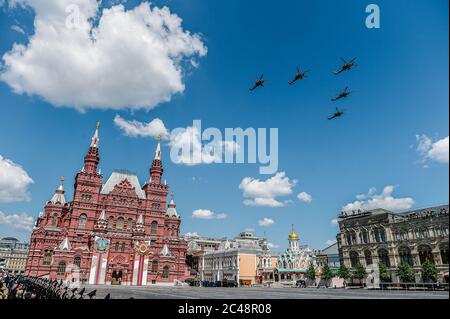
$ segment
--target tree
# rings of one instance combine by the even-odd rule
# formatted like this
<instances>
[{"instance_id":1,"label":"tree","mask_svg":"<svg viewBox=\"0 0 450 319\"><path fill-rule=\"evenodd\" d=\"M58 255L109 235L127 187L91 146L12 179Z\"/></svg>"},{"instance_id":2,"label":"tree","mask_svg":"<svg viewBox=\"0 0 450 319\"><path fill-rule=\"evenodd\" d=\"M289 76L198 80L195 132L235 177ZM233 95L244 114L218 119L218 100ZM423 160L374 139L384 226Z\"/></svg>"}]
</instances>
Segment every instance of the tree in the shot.
<instances>
[{"instance_id":1,"label":"tree","mask_svg":"<svg viewBox=\"0 0 450 319\"><path fill-rule=\"evenodd\" d=\"M422 280L425 282L436 282L437 280L438 275L438 271L434 264L431 261L427 260L422 264Z\"/></svg>"},{"instance_id":2,"label":"tree","mask_svg":"<svg viewBox=\"0 0 450 319\"><path fill-rule=\"evenodd\" d=\"M307 278L311 280L315 280L315 277L316 275L314 266L311 264L310 264L305 274Z\"/></svg>"},{"instance_id":3,"label":"tree","mask_svg":"<svg viewBox=\"0 0 450 319\"><path fill-rule=\"evenodd\" d=\"M379 262L378 264L379 270L380 280L383 282L390 282L391 278L390 278L388 270L386 266L383 262Z\"/></svg>"},{"instance_id":4,"label":"tree","mask_svg":"<svg viewBox=\"0 0 450 319\"><path fill-rule=\"evenodd\" d=\"M328 288L328 281L334 277L334 275L332 271L328 265L329 264L325 264L325 265L322 269L321 277L326 281L326 285Z\"/></svg>"},{"instance_id":5,"label":"tree","mask_svg":"<svg viewBox=\"0 0 450 319\"><path fill-rule=\"evenodd\" d=\"M347 280L351 277L349 269L343 264L342 264L339 269L337 273L337 276L342 279Z\"/></svg>"},{"instance_id":6,"label":"tree","mask_svg":"<svg viewBox=\"0 0 450 319\"><path fill-rule=\"evenodd\" d=\"M355 270L353 274L354 278L359 279L361 282L365 277L366 279L367 274L365 268L360 264L358 264L355 268Z\"/></svg>"},{"instance_id":7,"label":"tree","mask_svg":"<svg viewBox=\"0 0 450 319\"><path fill-rule=\"evenodd\" d=\"M398 266L397 271L397 275L403 283L404 282L413 282L414 280L414 276L411 269L410 265L407 263L403 262Z\"/></svg>"}]
</instances>

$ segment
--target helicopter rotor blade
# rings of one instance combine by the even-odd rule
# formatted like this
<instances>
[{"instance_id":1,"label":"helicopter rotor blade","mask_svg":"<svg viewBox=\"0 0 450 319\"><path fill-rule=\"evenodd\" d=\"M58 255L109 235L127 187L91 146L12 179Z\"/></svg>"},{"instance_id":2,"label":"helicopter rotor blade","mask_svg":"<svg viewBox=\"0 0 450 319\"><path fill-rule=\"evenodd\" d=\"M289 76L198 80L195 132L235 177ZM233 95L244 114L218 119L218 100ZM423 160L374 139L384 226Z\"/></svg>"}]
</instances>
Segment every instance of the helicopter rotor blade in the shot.
<instances>
[{"instance_id":1,"label":"helicopter rotor blade","mask_svg":"<svg viewBox=\"0 0 450 319\"><path fill-rule=\"evenodd\" d=\"M357 58L356 56L355 58L354 58L349 62L354 62Z\"/></svg>"},{"instance_id":2,"label":"helicopter rotor blade","mask_svg":"<svg viewBox=\"0 0 450 319\"><path fill-rule=\"evenodd\" d=\"M299 67L297 66L296 68L298 73L300 73Z\"/></svg>"},{"instance_id":3,"label":"helicopter rotor blade","mask_svg":"<svg viewBox=\"0 0 450 319\"><path fill-rule=\"evenodd\" d=\"M262 74L260 78L260 80L262 80L264 76L264 74Z\"/></svg>"},{"instance_id":4,"label":"helicopter rotor blade","mask_svg":"<svg viewBox=\"0 0 450 319\"><path fill-rule=\"evenodd\" d=\"M344 63L348 63L347 62L344 58L340 57L340 58Z\"/></svg>"}]
</instances>

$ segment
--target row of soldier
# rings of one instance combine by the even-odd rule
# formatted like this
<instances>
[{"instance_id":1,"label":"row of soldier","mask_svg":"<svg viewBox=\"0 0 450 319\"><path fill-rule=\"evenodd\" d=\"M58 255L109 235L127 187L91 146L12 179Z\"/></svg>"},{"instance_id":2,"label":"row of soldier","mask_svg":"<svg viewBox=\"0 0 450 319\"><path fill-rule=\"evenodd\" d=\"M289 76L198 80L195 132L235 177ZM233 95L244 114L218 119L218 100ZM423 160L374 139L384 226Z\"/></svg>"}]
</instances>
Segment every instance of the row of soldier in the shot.
<instances>
[{"instance_id":1,"label":"row of soldier","mask_svg":"<svg viewBox=\"0 0 450 319\"><path fill-rule=\"evenodd\" d=\"M51 280L46 278L28 277L20 275L19 276L3 275L0 271L0 299L96 299L96 290L93 290L87 293L85 288L73 288L69 287L61 281ZM110 299L110 294L107 294L105 299Z\"/></svg>"}]
</instances>

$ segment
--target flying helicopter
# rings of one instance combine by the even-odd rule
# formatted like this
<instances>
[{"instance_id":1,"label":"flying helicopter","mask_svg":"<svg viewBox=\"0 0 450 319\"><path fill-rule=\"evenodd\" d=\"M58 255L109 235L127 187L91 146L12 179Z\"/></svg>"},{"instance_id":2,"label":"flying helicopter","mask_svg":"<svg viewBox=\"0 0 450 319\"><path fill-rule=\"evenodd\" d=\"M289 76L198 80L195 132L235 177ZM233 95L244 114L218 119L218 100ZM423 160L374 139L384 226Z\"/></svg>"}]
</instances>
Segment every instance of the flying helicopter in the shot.
<instances>
[{"instance_id":1,"label":"flying helicopter","mask_svg":"<svg viewBox=\"0 0 450 319\"><path fill-rule=\"evenodd\" d=\"M342 111L337 108L336 107L336 111L333 116L329 117L328 116L328 120L332 120L336 118L338 118L344 115L344 111Z\"/></svg>"},{"instance_id":2,"label":"flying helicopter","mask_svg":"<svg viewBox=\"0 0 450 319\"><path fill-rule=\"evenodd\" d=\"M294 80L292 80L288 82L290 85L296 82L296 81L304 79L306 77L306 73L310 72L309 71L309 70L304 71L300 71L299 67L297 65L297 73L293 79Z\"/></svg>"},{"instance_id":3,"label":"flying helicopter","mask_svg":"<svg viewBox=\"0 0 450 319\"><path fill-rule=\"evenodd\" d=\"M337 75L345 71L347 71L351 69L353 67L358 65L355 63L355 59L356 61L357 57L354 58L348 62L344 59L342 57L340 58L344 63L339 71L335 71L334 74Z\"/></svg>"},{"instance_id":4,"label":"flying helicopter","mask_svg":"<svg viewBox=\"0 0 450 319\"><path fill-rule=\"evenodd\" d=\"M334 98L330 99L333 101L336 101L342 98L345 98L349 96L350 95L350 91L348 91L348 87L347 87L341 92L340 92L338 96Z\"/></svg>"},{"instance_id":5,"label":"flying helicopter","mask_svg":"<svg viewBox=\"0 0 450 319\"><path fill-rule=\"evenodd\" d=\"M264 78L263 80L264 74L262 74L260 78L256 81L253 87L248 90L252 91L259 87L263 87L265 82Z\"/></svg>"}]
</instances>

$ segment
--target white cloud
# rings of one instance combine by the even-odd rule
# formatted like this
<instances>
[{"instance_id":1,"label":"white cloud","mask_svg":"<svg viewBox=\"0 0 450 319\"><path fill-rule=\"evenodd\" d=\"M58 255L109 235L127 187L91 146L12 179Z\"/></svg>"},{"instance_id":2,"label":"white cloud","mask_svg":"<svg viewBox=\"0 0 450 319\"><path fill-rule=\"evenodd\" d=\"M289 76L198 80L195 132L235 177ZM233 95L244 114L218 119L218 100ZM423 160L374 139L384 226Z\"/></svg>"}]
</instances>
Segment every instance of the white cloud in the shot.
<instances>
[{"instance_id":1,"label":"white cloud","mask_svg":"<svg viewBox=\"0 0 450 319\"><path fill-rule=\"evenodd\" d=\"M338 219L333 219L330 221L331 225L336 226L338 225Z\"/></svg>"},{"instance_id":2,"label":"white cloud","mask_svg":"<svg viewBox=\"0 0 450 319\"><path fill-rule=\"evenodd\" d=\"M216 213L210 210L206 209L198 209L192 212L192 218L197 219L203 219L207 220L218 219L224 219L228 216L226 214L222 213Z\"/></svg>"},{"instance_id":3,"label":"white cloud","mask_svg":"<svg viewBox=\"0 0 450 319\"><path fill-rule=\"evenodd\" d=\"M375 209L380 208L392 211L397 211L411 208L415 203L413 199L408 197L404 198L396 198L391 195L395 189L395 187L391 185L387 185L383 190L381 194L377 194L375 188L371 188L365 198L365 200L357 200L352 203L347 204L341 209L344 211L349 211L361 209L362 210L371 210ZM361 198L361 195L358 196Z\"/></svg>"},{"instance_id":4,"label":"white cloud","mask_svg":"<svg viewBox=\"0 0 450 319\"><path fill-rule=\"evenodd\" d=\"M312 200L312 196L309 194L305 192L302 192L297 195L298 199L306 203L310 203Z\"/></svg>"},{"instance_id":5,"label":"white cloud","mask_svg":"<svg viewBox=\"0 0 450 319\"><path fill-rule=\"evenodd\" d=\"M276 175L264 181L246 176L240 183L239 187L243 192L243 196L246 198L243 203L248 206L282 207L291 202L292 201L285 201L283 202L275 199L280 196L286 196L292 194L293 188L297 182L296 180L290 180L289 177L285 176L285 172L278 172Z\"/></svg>"},{"instance_id":6,"label":"white cloud","mask_svg":"<svg viewBox=\"0 0 450 319\"><path fill-rule=\"evenodd\" d=\"M31 197L27 189L30 184L35 183L32 179L24 169L19 165L15 163L10 160L5 158L0 155L0 202L6 203L22 201L29 201Z\"/></svg>"},{"instance_id":7,"label":"white cloud","mask_svg":"<svg viewBox=\"0 0 450 319\"><path fill-rule=\"evenodd\" d=\"M424 134L420 135L416 135L417 145L417 150L423 157L423 161L431 160L436 161L442 163L449 163L449 136L446 137L435 142L430 138Z\"/></svg>"},{"instance_id":8,"label":"white cloud","mask_svg":"<svg viewBox=\"0 0 450 319\"><path fill-rule=\"evenodd\" d=\"M264 217L263 219L258 221L259 226L266 227L268 227L274 224L275 223L273 219L268 218Z\"/></svg>"},{"instance_id":9,"label":"white cloud","mask_svg":"<svg viewBox=\"0 0 450 319\"><path fill-rule=\"evenodd\" d=\"M114 124L122 130L125 135L132 137L149 137L156 138L159 136L163 137L168 137L169 133L162 120L158 118L154 119L148 123L144 123L134 120L130 121L124 119L117 114L114 119Z\"/></svg>"},{"instance_id":10,"label":"white cloud","mask_svg":"<svg viewBox=\"0 0 450 319\"><path fill-rule=\"evenodd\" d=\"M0 212L0 225L6 225L10 226L14 229L20 231L22 231L31 232L34 225L34 218L24 213L18 214L6 214L1 211Z\"/></svg>"},{"instance_id":11,"label":"white cloud","mask_svg":"<svg viewBox=\"0 0 450 319\"><path fill-rule=\"evenodd\" d=\"M11 28L11 30L15 31L24 35L25 35L25 31L20 26L16 25L12 25Z\"/></svg>"},{"instance_id":12,"label":"white cloud","mask_svg":"<svg viewBox=\"0 0 450 319\"><path fill-rule=\"evenodd\" d=\"M325 245L329 246L335 244L336 242L336 240L327 240L325 243Z\"/></svg>"},{"instance_id":13,"label":"white cloud","mask_svg":"<svg viewBox=\"0 0 450 319\"><path fill-rule=\"evenodd\" d=\"M127 11L122 4L100 10L100 0L14 0L16 6L29 6L35 11L34 30L26 45L16 43L9 52L4 54L0 79L7 83L16 93L40 96L53 105L73 107L81 111L91 108L96 109L151 109L161 103L170 101L173 95L184 91L183 75L190 61L207 54L207 50L199 34L194 34L182 28L182 19L165 7L159 8L145 2Z\"/></svg>"},{"instance_id":14,"label":"white cloud","mask_svg":"<svg viewBox=\"0 0 450 319\"><path fill-rule=\"evenodd\" d=\"M196 232L189 232L185 234L184 233L184 237L189 238L196 237L200 237L200 235Z\"/></svg>"},{"instance_id":15,"label":"white cloud","mask_svg":"<svg viewBox=\"0 0 450 319\"><path fill-rule=\"evenodd\" d=\"M276 249L280 247L280 245L272 243L269 242L268 245L270 249Z\"/></svg>"},{"instance_id":16,"label":"white cloud","mask_svg":"<svg viewBox=\"0 0 450 319\"><path fill-rule=\"evenodd\" d=\"M171 158L173 162L177 164L190 165L221 163L226 153L233 154L239 151L240 147L239 144L234 141L215 141L209 142L205 145L202 144L202 138L200 130L195 126L189 126L183 129L173 130L170 135L169 145L171 148Z\"/></svg>"}]
</instances>

